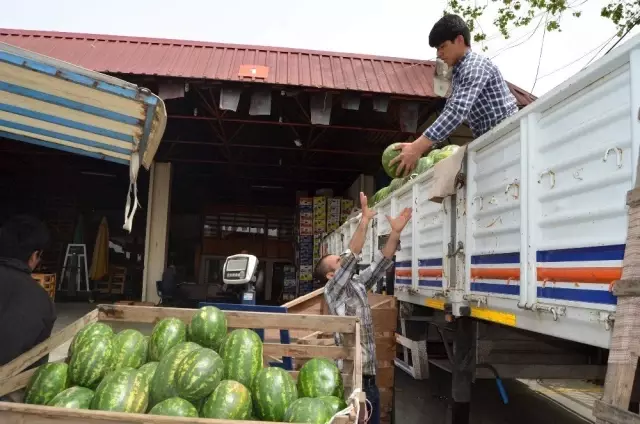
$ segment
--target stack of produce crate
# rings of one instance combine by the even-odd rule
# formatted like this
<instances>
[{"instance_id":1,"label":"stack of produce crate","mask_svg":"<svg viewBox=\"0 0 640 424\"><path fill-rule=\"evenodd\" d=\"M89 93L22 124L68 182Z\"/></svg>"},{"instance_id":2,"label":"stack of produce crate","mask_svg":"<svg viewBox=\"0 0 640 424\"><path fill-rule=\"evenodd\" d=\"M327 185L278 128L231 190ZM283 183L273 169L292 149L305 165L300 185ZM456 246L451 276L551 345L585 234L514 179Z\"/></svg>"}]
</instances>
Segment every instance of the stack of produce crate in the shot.
<instances>
[{"instance_id":1,"label":"stack of produce crate","mask_svg":"<svg viewBox=\"0 0 640 424\"><path fill-rule=\"evenodd\" d=\"M340 214L340 225L346 221L353 210L354 204L353 200L349 199L341 199Z\"/></svg>"},{"instance_id":2,"label":"stack of produce crate","mask_svg":"<svg viewBox=\"0 0 640 424\"><path fill-rule=\"evenodd\" d=\"M314 264L313 259L314 221L314 211L313 198L300 198L298 203L300 228L299 226L298 253L299 274L298 279L299 281L298 296L312 291L313 269Z\"/></svg>"},{"instance_id":3,"label":"stack of produce crate","mask_svg":"<svg viewBox=\"0 0 640 424\"><path fill-rule=\"evenodd\" d=\"M297 294L297 281L296 268L293 266L286 265L288 266L284 266L284 272L283 295L283 301L287 302L296 298Z\"/></svg>"}]
</instances>

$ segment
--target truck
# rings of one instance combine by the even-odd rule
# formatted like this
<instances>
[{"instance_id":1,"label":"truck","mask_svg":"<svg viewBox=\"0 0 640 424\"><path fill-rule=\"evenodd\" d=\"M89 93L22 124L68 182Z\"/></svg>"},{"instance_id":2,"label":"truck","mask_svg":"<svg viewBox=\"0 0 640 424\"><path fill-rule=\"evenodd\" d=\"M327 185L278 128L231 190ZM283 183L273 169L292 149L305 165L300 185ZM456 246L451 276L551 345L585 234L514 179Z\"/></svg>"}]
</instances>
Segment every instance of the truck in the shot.
<instances>
[{"instance_id":1,"label":"truck","mask_svg":"<svg viewBox=\"0 0 640 424\"><path fill-rule=\"evenodd\" d=\"M640 148L640 38L636 36L469 144L457 178L462 182L445 199L433 199L432 192L438 180L436 167L415 177L374 206L377 213L369 231L362 262L368 264L390 230L384 215L394 215L407 206L413 209L413 219L404 232L387 285L401 304L401 332L398 341L416 354L396 360L396 365L418 378L427 378L421 360L454 373L453 401L468 402L468 382L476 378L552 378L602 380L606 371L606 360L616 317L616 300L611 285L621 278L628 223L627 192L635 186ZM360 218L355 215L324 240L329 253L339 254L346 248ZM475 367L464 359L461 349L471 352ZM453 325L458 320L468 324Z\"/></svg>"}]
</instances>

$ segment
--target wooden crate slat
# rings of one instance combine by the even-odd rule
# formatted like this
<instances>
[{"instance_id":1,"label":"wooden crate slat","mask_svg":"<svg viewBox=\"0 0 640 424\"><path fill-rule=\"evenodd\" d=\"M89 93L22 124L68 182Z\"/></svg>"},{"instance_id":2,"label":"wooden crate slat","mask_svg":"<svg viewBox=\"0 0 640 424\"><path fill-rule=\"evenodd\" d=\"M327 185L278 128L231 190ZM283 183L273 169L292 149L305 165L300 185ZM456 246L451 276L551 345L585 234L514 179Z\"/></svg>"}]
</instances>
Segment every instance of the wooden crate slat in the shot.
<instances>
[{"instance_id":1,"label":"wooden crate slat","mask_svg":"<svg viewBox=\"0 0 640 424\"><path fill-rule=\"evenodd\" d=\"M290 345L271 343L263 343L263 354L277 357L288 356L299 358L304 358L325 357L331 359L343 359L352 358L355 354L355 348L332 346L304 345L288 344Z\"/></svg>"},{"instance_id":2,"label":"wooden crate slat","mask_svg":"<svg viewBox=\"0 0 640 424\"><path fill-rule=\"evenodd\" d=\"M4 402L0 402L0 417L3 424L20 424L24 423L33 424L49 424L53 423L78 424L107 423L130 424L183 424L188 423L199 424L259 424L264 423L259 421L249 421L217 420L201 418L188 418L153 415L134 414L88 410L65 409L36 405L30 405ZM348 424L348 417L339 417L333 424Z\"/></svg>"},{"instance_id":3,"label":"wooden crate slat","mask_svg":"<svg viewBox=\"0 0 640 424\"><path fill-rule=\"evenodd\" d=\"M355 330L355 321L350 317L316 315L278 314L255 312L248 312L226 311L229 328L253 328L258 322L261 329L284 329L317 331L320 327L325 331L352 334ZM193 315L194 309L172 308L140 307L121 305L98 305L99 317L100 321L126 321L144 323L154 323L164 318L171 317L176 317L188 323Z\"/></svg>"},{"instance_id":4,"label":"wooden crate slat","mask_svg":"<svg viewBox=\"0 0 640 424\"><path fill-rule=\"evenodd\" d=\"M92 311L55 334L29 351L26 352L0 368L0 382L5 379L16 375L29 366L33 364L59 346L72 338L79 331L87 325L98 320L98 315L97 311Z\"/></svg>"}]
</instances>

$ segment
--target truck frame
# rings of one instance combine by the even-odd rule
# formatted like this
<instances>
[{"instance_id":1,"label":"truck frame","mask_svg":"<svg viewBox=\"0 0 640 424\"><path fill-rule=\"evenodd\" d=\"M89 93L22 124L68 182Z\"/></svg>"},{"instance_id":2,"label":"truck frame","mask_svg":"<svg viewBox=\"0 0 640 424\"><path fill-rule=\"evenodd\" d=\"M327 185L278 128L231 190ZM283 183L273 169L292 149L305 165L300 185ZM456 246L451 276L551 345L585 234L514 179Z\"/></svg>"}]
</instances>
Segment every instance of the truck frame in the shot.
<instances>
[{"instance_id":1,"label":"truck frame","mask_svg":"<svg viewBox=\"0 0 640 424\"><path fill-rule=\"evenodd\" d=\"M421 345L413 339L426 342L422 359L453 373L454 418L467 416L471 382L476 378L551 378L603 380L615 322L620 318L613 286L622 276L623 260L628 261L629 210L626 193L635 187L640 146L640 37L635 37L468 145L458 179L462 183L445 199L432 198L438 170L433 168L411 180L373 207L377 210L363 253L363 263L368 263L390 229L384 215L396 215L404 206L413 208L413 220L402 235L392 278L394 294L400 302L402 339L397 340L411 350ZM326 238L328 252L337 254L345 249L360 219L355 216ZM417 374L405 355L397 364L420 379L427 376L423 371ZM629 355L629 336L623 349ZM637 397L629 391L626 402Z\"/></svg>"}]
</instances>

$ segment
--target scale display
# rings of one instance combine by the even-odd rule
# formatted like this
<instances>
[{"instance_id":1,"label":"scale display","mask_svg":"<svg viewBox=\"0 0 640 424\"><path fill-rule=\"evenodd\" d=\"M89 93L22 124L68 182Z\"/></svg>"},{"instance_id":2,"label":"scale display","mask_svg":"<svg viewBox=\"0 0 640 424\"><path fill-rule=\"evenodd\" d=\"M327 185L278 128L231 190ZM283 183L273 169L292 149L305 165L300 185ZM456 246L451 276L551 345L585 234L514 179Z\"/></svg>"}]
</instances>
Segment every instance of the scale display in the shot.
<instances>
[{"instance_id":1,"label":"scale display","mask_svg":"<svg viewBox=\"0 0 640 424\"><path fill-rule=\"evenodd\" d=\"M226 270L229 271L242 271L246 270L248 262L248 258L230 258L227 262Z\"/></svg>"}]
</instances>

